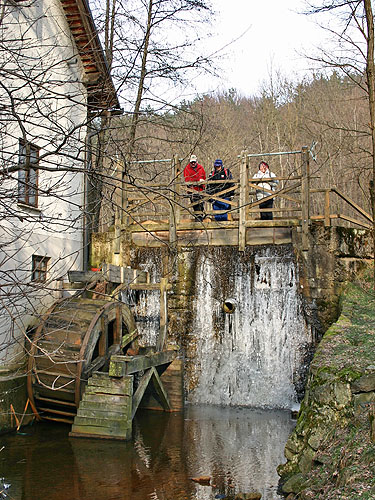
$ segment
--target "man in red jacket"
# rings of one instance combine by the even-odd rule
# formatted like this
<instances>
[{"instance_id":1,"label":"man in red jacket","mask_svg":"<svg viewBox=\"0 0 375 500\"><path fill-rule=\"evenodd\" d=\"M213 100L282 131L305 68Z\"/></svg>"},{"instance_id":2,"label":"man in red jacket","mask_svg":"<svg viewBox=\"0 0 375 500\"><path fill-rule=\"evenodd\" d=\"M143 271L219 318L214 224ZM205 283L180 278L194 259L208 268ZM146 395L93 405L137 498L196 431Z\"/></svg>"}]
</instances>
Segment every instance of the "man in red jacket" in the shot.
<instances>
[{"instance_id":1,"label":"man in red jacket","mask_svg":"<svg viewBox=\"0 0 375 500\"><path fill-rule=\"evenodd\" d=\"M186 166L183 173L184 174L185 182L189 183L202 181L206 179L206 174L203 166L198 163L196 155L191 155L190 161ZM189 190L193 190L196 192L189 192L190 200L193 205L193 209L195 213L195 218L197 221L201 221L205 218L204 211L204 203L202 200L202 196L198 193L204 190L205 186L202 184L197 185L189 184L188 186Z\"/></svg>"}]
</instances>

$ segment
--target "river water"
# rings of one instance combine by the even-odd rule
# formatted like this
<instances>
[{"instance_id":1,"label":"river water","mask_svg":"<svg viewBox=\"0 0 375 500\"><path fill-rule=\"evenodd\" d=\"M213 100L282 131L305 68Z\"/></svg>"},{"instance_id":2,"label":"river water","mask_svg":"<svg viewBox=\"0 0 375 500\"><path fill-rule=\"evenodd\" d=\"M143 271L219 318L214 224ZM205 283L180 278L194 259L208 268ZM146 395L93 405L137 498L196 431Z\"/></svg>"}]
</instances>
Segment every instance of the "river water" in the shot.
<instances>
[{"instance_id":1,"label":"river water","mask_svg":"<svg viewBox=\"0 0 375 500\"><path fill-rule=\"evenodd\" d=\"M262 500L275 500L280 498L277 494L277 465L285 461L283 454L284 445L294 425L289 412L281 410L261 410L188 405L183 413L168 413L149 411L140 412L134 421L132 441L127 442L68 438L70 426L44 423L26 427L21 434L8 434L0 437L0 484L4 498L16 500L212 500L236 493L258 491L262 494ZM191 477L211 476L210 486L193 482Z\"/></svg>"}]
</instances>

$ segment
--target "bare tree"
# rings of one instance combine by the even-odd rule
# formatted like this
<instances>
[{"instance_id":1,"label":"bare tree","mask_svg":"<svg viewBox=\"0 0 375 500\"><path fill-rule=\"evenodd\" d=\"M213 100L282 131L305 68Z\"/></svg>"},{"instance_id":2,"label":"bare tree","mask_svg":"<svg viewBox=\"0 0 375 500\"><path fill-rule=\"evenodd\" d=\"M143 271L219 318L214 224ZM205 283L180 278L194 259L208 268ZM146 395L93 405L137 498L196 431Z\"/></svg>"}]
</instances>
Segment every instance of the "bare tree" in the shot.
<instances>
[{"instance_id":1,"label":"bare tree","mask_svg":"<svg viewBox=\"0 0 375 500\"><path fill-rule=\"evenodd\" d=\"M308 2L309 8L308 13L316 15L321 14L331 14L330 20L334 23L325 26L335 42L337 50L323 49L315 59L329 68L342 73L355 85L359 87L366 96L368 108L367 134L369 139L369 146L367 152L371 167L372 178L369 184L369 193L372 215L374 222L373 229L374 251L375 249L375 198L374 194L375 174L375 90L374 57L374 30L373 9L371 0L332 0L324 3ZM351 134L363 135L363 128L351 127ZM375 285L375 265L374 267L374 287Z\"/></svg>"}]
</instances>

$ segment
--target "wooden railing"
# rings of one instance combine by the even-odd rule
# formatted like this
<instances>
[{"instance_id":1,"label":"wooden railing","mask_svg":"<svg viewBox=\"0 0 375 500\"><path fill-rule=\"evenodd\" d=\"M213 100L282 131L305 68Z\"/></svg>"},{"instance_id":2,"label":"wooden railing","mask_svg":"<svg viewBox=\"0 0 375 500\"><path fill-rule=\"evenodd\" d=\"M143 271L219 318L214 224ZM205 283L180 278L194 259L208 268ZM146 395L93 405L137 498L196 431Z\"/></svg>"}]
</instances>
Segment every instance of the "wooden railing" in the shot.
<instances>
[{"instance_id":1,"label":"wooden railing","mask_svg":"<svg viewBox=\"0 0 375 500\"><path fill-rule=\"evenodd\" d=\"M310 189L311 180L308 148L304 147L301 151L292 152L300 155L301 161L298 169L288 176L273 177L268 180L279 181L276 191L270 190L268 199L275 199L274 208L260 209L259 205L265 200L257 200L255 194L259 182L267 182L266 178L257 180L249 175L249 159L254 156L245 151L239 156L239 176L231 180L185 183L181 161L176 157L170 160L171 179L158 183L134 183L127 187L122 208L123 218L114 225L118 229L121 225L131 232L148 231L169 231L169 244L176 244L178 230L238 228L238 242L240 250L244 250L246 243L246 230L251 227L288 227L301 226L303 248L307 250L309 227L312 221L318 221L327 226L340 219L354 225L370 229L373 218L355 202L335 188ZM350 208L350 213L331 213L332 194L344 201L344 206ZM208 186L214 184L228 184L229 181L232 185L213 195L206 190ZM314 196L323 194L324 202L318 205L318 213L313 214L311 209ZM222 201L230 205L227 210L213 210L211 205L214 200ZM191 186L203 185L205 190L198 192L201 196L201 200L195 200L190 196L197 193ZM272 212L273 220L259 220L260 212ZM223 213L228 213L228 221L215 221L214 216ZM204 212L195 212L194 207L200 202L204 202ZM229 199L225 196L233 191L235 195ZM197 220L200 215L204 220Z\"/></svg>"}]
</instances>

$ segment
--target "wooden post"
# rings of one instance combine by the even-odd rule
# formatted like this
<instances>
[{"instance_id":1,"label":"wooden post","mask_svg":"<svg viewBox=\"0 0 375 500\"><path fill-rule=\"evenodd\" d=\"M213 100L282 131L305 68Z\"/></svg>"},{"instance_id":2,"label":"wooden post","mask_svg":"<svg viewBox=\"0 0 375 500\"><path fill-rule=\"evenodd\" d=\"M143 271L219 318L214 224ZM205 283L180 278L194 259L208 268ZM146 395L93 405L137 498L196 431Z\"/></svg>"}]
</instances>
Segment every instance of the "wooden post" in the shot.
<instances>
[{"instance_id":1,"label":"wooden post","mask_svg":"<svg viewBox=\"0 0 375 500\"><path fill-rule=\"evenodd\" d=\"M249 199L248 176L248 162L247 151L242 151L241 155L240 172L240 185L239 208L239 232L238 236L239 240L239 250L244 252L246 244L246 216L248 203Z\"/></svg>"},{"instance_id":2,"label":"wooden post","mask_svg":"<svg viewBox=\"0 0 375 500\"><path fill-rule=\"evenodd\" d=\"M171 246L174 247L177 245L177 225L179 221L179 212L180 212L178 203L179 201L178 191L179 185L179 178L180 168L178 156L174 155L172 162L172 174L173 178L171 186L172 186L172 195L170 201L169 227L169 241Z\"/></svg>"},{"instance_id":3,"label":"wooden post","mask_svg":"<svg viewBox=\"0 0 375 500\"><path fill-rule=\"evenodd\" d=\"M324 225L325 227L329 227L330 225L330 191L328 188L325 192L325 201L324 220Z\"/></svg>"},{"instance_id":4,"label":"wooden post","mask_svg":"<svg viewBox=\"0 0 375 500\"><path fill-rule=\"evenodd\" d=\"M160 282L160 330L158 339L156 347L157 351L162 351L164 347L166 341L167 333L167 296L168 278L162 278Z\"/></svg>"},{"instance_id":5,"label":"wooden post","mask_svg":"<svg viewBox=\"0 0 375 500\"><path fill-rule=\"evenodd\" d=\"M308 241L310 217L309 196L310 183L309 172L309 153L308 149L305 145L302 149L302 153L301 192L302 221L302 250L307 251L309 247L309 241Z\"/></svg>"},{"instance_id":6,"label":"wooden post","mask_svg":"<svg viewBox=\"0 0 375 500\"><path fill-rule=\"evenodd\" d=\"M114 246L113 250L114 254L120 254L121 231L120 222L120 215L118 206L115 210L115 223L114 242Z\"/></svg>"}]
</instances>

